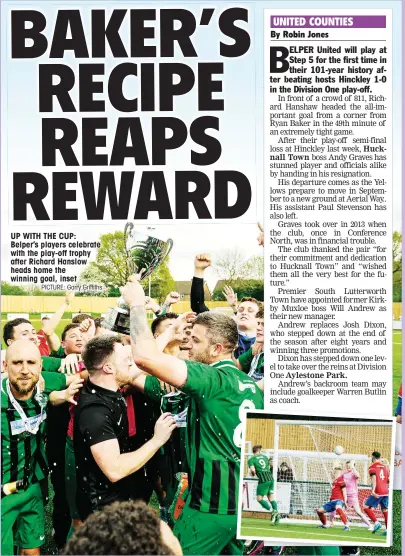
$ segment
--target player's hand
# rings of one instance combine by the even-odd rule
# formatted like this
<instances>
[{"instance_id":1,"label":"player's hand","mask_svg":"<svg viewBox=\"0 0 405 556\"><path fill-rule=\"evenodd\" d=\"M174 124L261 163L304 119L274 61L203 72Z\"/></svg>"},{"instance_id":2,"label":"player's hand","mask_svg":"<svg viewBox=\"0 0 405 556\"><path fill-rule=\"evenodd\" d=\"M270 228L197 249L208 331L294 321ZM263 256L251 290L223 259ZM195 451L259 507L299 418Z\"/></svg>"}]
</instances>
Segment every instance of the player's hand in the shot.
<instances>
[{"instance_id":1,"label":"player's hand","mask_svg":"<svg viewBox=\"0 0 405 556\"><path fill-rule=\"evenodd\" d=\"M143 289L137 278L138 275L133 275L128 278L128 282L125 286L120 288L121 294L127 306L128 307L135 306L145 306L145 294Z\"/></svg>"},{"instance_id":2,"label":"player's hand","mask_svg":"<svg viewBox=\"0 0 405 556\"><path fill-rule=\"evenodd\" d=\"M227 285L223 289L222 293L226 299L229 305L235 309L236 310L237 309L238 301L237 293L235 293L232 287Z\"/></svg>"},{"instance_id":3,"label":"player's hand","mask_svg":"<svg viewBox=\"0 0 405 556\"><path fill-rule=\"evenodd\" d=\"M65 294L65 302L68 306L71 303L74 297L75 293L74 291L67 291Z\"/></svg>"},{"instance_id":4,"label":"player's hand","mask_svg":"<svg viewBox=\"0 0 405 556\"><path fill-rule=\"evenodd\" d=\"M149 296L146 296L145 299L145 309L153 311L155 313L160 311L160 307L158 303Z\"/></svg>"},{"instance_id":5,"label":"player's hand","mask_svg":"<svg viewBox=\"0 0 405 556\"><path fill-rule=\"evenodd\" d=\"M211 266L212 262L211 255L207 253L200 253L202 254L197 254L194 261L194 265L195 269L197 269L204 270L210 266Z\"/></svg>"},{"instance_id":6,"label":"player's hand","mask_svg":"<svg viewBox=\"0 0 405 556\"><path fill-rule=\"evenodd\" d=\"M77 405L77 401L74 399L76 394L80 391L80 388L82 388L84 381L83 379L79 378L75 380L74 380L65 391L65 397L66 401L71 403L75 405Z\"/></svg>"},{"instance_id":7,"label":"player's hand","mask_svg":"<svg viewBox=\"0 0 405 556\"><path fill-rule=\"evenodd\" d=\"M147 269L143 268L139 271L140 272L134 274L128 278L128 281L132 280L130 279L132 278L137 281L141 281L142 280L142 276L143 272Z\"/></svg>"},{"instance_id":8,"label":"player's hand","mask_svg":"<svg viewBox=\"0 0 405 556\"><path fill-rule=\"evenodd\" d=\"M87 318L84 320L79 324L79 328L80 332L87 332L89 329L90 328L92 319L88 318Z\"/></svg>"},{"instance_id":9,"label":"player's hand","mask_svg":"<svg viewBox=\"0 0 405 556\"><path fill-rule=\"evenodd\" d=\"M195 321L197 317L197 313L190 311L189 311L179 315L175 320L174 322L174 326L177 327L181 326L183 327L187 324L191 323Z\"/></svg>"},{"instance_id":10,"label":"player's hand","mask_svg":"<svg viewBox=\"0 0 405 556\"><path fill-rule=\"evenodd\" d=\"M189 324L195 321L196 317L196 313L192 312L185 312L177 317L174 321L173 325L166 330L171 332L174 340L178 340L179 342L183 342L184 336L184 328Z\"/></svg>"},{"instance_id":11,"label":"player's hand","mask_svg":"<svg viewBox=\"0 0 405 556\"><path fill-rule=\"evenodd\" d=\"M94 320L90 318L88 318L83 321L79 324L79 329L82 334L83 339L85 343L86 343L95 336L96 329Z\"/></svg>"},{"instance_id":12,"label":"player's hand","mask_svg":"<svg viewBox=\"0 0 405 556\"><path fill-rule=\"evenodd\" d=\"M264 342L261 342L256 339L256 340L252 346L252 354L253 356L257 355L263 351Z\"/></svg>"},{"instance_id":13,"label":"player's hand","mask_svg":"<svg viewBox=\"0 0 405 556\"><path fill-rule=\"evenodd\" d=\"M156 422L154 429L154 439L158 442L159 446L161 446L166 443L169 439L173 431L176 427L176 420L172 417L170 413L163 413Z\"/></svg>"},{"instance_id":14,"label":"player's hand","mask_svg":"<svg viewBox=\"0 0 405 556\"><path fill-rule=\"evenodd\" d=\"M78 354L68 354L65 358L61 360L61 366L59 372L66 374L77 374L80 370L79 362L82 360L81 356Z\"/></svg>"},{"instance_id":15,"label":"player's hand","mask_svg":"<svg viewBox=\"0 0 405 556\"><path fill-rule=\"evenodd\" d=\"M160 521L160 531L163 542L169 549L171 554L175 556L182 556L183 552L179 541L168 524L161 520Z\"/></svg>"},{"instance_id":16,"label":"player's hand","mask_svg":"<svg viewBox=\"0 0 405 556\"><path fill-rule=\"evenodd\" d=\"M264 230L262 225L261 225L259 221L257 224L259 229L259 234L257 238L259 246L264 246Z\"/></svg>"},{"instance_id":17,"label":"player's hand","mask_svg":"<svg viewBox=\"0 0 405 556\"><path fill-rule=\"evenodd\" d=\"M178 292L172 291L174 292L170 292L167 296L164 303L167 306L169 306L176 303L180 301L181 297L181 296Z\"/></svg>"},{"instance_id":18,"label":"player's hand","mask_svg":"<svg viewBox=\"0 0 405 556\"><path fill-rule=\"evenodd\" d=\"M177 388L169 384L164 382L159 379L160 386L162 391L166 391L166 393L174 393L178 391Z\"/></svg>"},{"instance_id":19,"label":"player's hand","mask_svg":"<svg viewBox=\"0 0 405 556\"><path fill-rule=\"evenodd\" d=\"M400 424L402 424L402 415L397 415L396 418L396 422Z\"/></svg>"}]
</instances>

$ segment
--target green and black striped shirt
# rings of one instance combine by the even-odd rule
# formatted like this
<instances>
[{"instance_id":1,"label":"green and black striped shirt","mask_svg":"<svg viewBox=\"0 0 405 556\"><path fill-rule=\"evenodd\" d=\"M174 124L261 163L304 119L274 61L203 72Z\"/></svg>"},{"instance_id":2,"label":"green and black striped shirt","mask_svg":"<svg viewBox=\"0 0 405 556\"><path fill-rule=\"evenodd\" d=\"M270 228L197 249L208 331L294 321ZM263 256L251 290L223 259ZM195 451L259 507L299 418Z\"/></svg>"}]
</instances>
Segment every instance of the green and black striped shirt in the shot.
<instances>
[{"instance_id":1,"label":"green and black striped shirt","mask_svg":"<svg viewBox=\"0 0 405 556\"><path fill-rule=\"evenodd\" d=\"M66 389L66 376L59 373L41 372L45 385L40 402L33 396L28 400L19 402L27 418L41 418L41 404L45 406L42 412L42 420L38 431L35 435L25 431L21 424L21 419L18 413L14 408L7 393L6 384L7 378L3 379L1 385L1 479L2 485L19 480L25 480L30 484L37 482L47 475L48 469L45 453L45 438L46 406L51 392Z\"/></svg>"},{"instance_id":2,"label":"green and black striped shirt","mask_svg":"<svg viewBox=\"0 0 405 556\"><path fill-rule=\"evenodd\" d=\"M187 410L189 401L189 397L181 392L169 392L162 388L160 381L155 376L147 376L145 380L144 394L160 405L161 413L170 412L177 422L177 428L173 433L168 442L162 446L161 450L164 460L161 471L162 484L166 494L166 501L169 505L169 497L168 489L172 495L177 490L178 484L176 477L177 473L187 471L186 456L186 430Z\"/></svg>"},{"instance_id":3,"label":"green and black striped shirt","mask_svg":"<svg viewBox=\"0 0 405 556\"><path fill-rule=\"evenodd\" d=\"M248 459L248 467L254 466L255 470L259 483L263 483L273 481L273 475L270 466L270 462L268 457L263 454L257 454Z\"/></svg>"},{"instance_id":4,"label":"green and black striped shirt","mask_svg":"<svg viewBox=\"0 0 405 556\"><path fill-rule=\"evenodd\" d=\"M182 390L191 397L187 417L187 461L189 469L190 506L202 512L226 515L235 515L237 510L242 434L242 419L246 410L263 409L263 395L252 379L236 368L232 360L223 360L210 365L187 360L188 378Z\"/></svg>"}]
</instances>

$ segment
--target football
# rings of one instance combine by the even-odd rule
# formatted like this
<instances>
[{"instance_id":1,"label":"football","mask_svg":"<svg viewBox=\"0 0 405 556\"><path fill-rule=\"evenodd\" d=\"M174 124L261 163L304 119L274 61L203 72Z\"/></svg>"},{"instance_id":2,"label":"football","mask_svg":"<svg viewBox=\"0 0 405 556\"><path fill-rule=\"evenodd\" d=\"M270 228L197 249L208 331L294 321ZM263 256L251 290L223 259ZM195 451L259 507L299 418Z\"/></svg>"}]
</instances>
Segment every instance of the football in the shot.
<instances>
[{"instance_id":1,"label":"football","mask_svg":"<svg viewBox=\"0 0 405 556\"><path fill-rule=\"evenodd\" d=\"M341 446L339 445L334 448L334 453L337 455L342 455L344 452L344 448Z\"/></svg>"}]
</instances>

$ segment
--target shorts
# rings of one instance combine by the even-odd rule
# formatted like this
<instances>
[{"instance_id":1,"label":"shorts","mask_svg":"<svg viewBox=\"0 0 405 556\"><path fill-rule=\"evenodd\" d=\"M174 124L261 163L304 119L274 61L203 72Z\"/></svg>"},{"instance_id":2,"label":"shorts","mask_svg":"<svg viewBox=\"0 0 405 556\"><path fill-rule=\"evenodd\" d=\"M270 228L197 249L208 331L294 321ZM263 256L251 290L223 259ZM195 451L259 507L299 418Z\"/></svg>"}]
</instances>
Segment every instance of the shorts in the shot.
<instances>
[{"instance_id":1,"label":"shorts","mask_svg":"<svg viewBox=\"0 0 405 556\"><path fill-rule=\"evenodd\" d=\"M323 505L323 509L328 513L335 511L339 507L343 508L344 506L344 501L340 500L332 500L327 503Z\"/></svg>"},{"instance_id":2,"label":"shorts","mask_svg":"<svg viewBox=\"0 0 405 556\"><path fill-rule=\"evenodd\" d=\"M214 556L222 554L229 554L234 556L238 556L243 554L244 541L237 540L236 536L237 522L237 515L224 515L212 514L201 512L191 508L187 502L175 524L173 532L178 539L182 548L184 555Z\"/></svg>"},{"instance_id":3,"label":"shorts","mask_svg":"<svg viewBox=\"0 0 405 556\"><path fill-rule=\"evenodd\" d=\"M379 505L382 511L387 510L388 510L389 504L389 497L387 496L377 496L370 495L366 500L364 505L371 508L377 508Z\"/></svg>"},{"instance_id":4,"label":"shorts","mask_svg":"<svg viewBox=\"0 0 405 556\"><path fill-rule=\"evenodd\" d=\"M348 493L347 498L347 505L355 507L353 506L359 505L358 495L349 495Z\"/></svg>"},{"instance_id":5,"label":"shorts","mask_svg":"<svg viewBox=\"0 0 405 556\"><path fill-rule=\"evenodd\" d=\"M274 493L274 481L270 481L266 482L260 483L257 486L256 496L265 496L270 495Z\"/></svg>"},{"instance_id":6,"label":"shorts","mask_svg":"<svg viewBox=\"0 0 405 556\"><path fill-rule=\"evenodd\" d=\"M43 545L45 541L44 520L44 508L41 487L39 482L30 486L24 491L8 495L2 499L1 508L1 536L2 546L1 554L4 556L12 556L14 553L14 544L21 548L37 548Z\"/></svg>"},{"instance_id":7,"label":"shorts","mask_svg":"<svg viewBox=\"0 0 405 556\"><path fill-rule=\"evenodd\" d=\"M73 444L73 439L68 435L66 436L65 455L65 474L66 496L69 508L71 519L81 519L77 510L76 503L77 482L76 475L76 466L74 449Z\"/></svg>"}]
</instances>

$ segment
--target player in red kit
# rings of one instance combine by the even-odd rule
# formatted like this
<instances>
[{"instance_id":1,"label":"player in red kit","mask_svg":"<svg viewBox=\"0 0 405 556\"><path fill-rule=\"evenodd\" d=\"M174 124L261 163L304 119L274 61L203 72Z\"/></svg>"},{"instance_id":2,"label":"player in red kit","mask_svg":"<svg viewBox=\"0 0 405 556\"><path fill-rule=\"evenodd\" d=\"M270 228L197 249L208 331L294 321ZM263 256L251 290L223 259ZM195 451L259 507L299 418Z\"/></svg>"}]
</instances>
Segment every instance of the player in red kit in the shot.
<instances>
[{"instance_id":1,"label":"player in red kit","mask_svg":"<svg viewBox=\"0 0 405 556\"><path fill-rule=\"evenodd\" d=\"M47 342L47 337L45 334L44 330L41 328L42 329L37 332L37 337L39 341L39 345L38 346L41 356L49 356L50 354L50 350L49 346ZM42 324L43 327L50 319L48 316L44 316L41 320Z\"/></svg>"},{"instance_id":2,"label":"player in red kit","mask_svg":"<svg viewBox=\"0 0 405 556\"><path fill-rule=\"evenodd\" d=\"M350 529L348 525L347 518L343 508L347 507L347 497L345 481L342 474L343 470L340 464L334 466L334 473L335 473L330 499L329 501L316 511L322 524L320 527L324 528L328 527L325 513L335 512L339 515L343 522L345 531L349 531Z\"/></svg>"},{"instance_id":3,"label":"player in red kit","mask_svg":"<svg viewBox=\"0 0 405 556\"><path fill-rule=\"evenodd\" d=\"M374 524L373 533L376 533L382 526L377 520L373 508L380 507L384 517L386 527L387 529L388 517L388 508L389 500L388 496L389 474L389 467L382 462L381 454L376 451L372 453L372 464L369 468L369 474L371 478L371 487L372 491L370 496L366 500L364 504L364 511Z\"/></svg>"}]
</instances>

